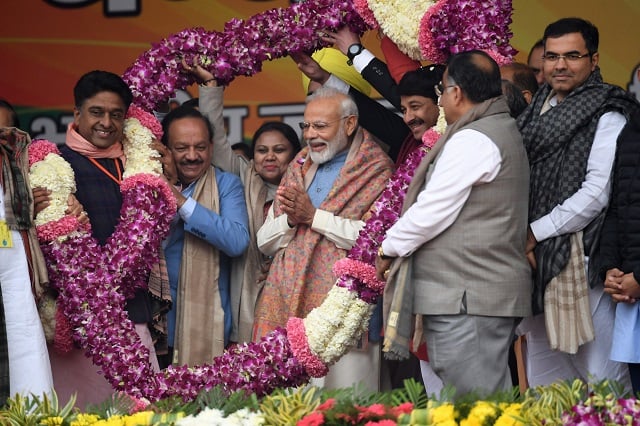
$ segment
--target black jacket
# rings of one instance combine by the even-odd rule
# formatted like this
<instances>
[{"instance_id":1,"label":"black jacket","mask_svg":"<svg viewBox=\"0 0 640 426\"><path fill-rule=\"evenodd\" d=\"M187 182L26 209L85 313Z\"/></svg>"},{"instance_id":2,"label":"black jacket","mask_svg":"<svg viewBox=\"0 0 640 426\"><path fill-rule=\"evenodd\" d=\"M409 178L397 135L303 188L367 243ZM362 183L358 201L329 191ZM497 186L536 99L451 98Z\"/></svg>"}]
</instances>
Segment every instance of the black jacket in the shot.
<instances>
[{"instance_id":1,"label":"black jacket","mask_svg":"<svg viewBox=\"0 0 640 426\"><path fill-rule=\"evenodd\" d=\"M600 248L603 262L600 271L603 278L607 270L616 267L626 273L633 272L636 280L640 282L640 112L636 112L618 137L616 160L613 179L613 189L607 213L602 231Z\"/></svg>"},{"instance_id":2,"label":"black jacket","mask_svg":"<svg viewBox=\"0 0 640 426\"><path fill-rule=\"evenodd\" d=\"M359 124L389 147L388 155L395 163L397 159L404 141L411 135L411 131L400 116L351 86L349 93L354 100L359 110ZM400 97L397 93L397 86L390 74L386 64L375 57L362 71L363 78L367 81L396 109L400 110Z\"/></svg>"}]
</instances>

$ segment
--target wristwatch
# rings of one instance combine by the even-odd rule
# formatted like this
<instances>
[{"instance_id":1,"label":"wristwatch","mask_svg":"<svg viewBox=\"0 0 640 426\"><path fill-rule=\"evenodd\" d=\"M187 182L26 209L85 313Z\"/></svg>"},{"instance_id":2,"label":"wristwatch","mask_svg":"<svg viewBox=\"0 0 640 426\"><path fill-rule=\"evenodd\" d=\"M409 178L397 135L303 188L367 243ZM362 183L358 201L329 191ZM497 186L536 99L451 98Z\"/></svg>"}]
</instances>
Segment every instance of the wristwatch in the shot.
<instances>
[{"instance_id":1,"label":"wristwatch","mask_svg":"<svg viewBox=\"0 0 640 426\"><path fill-rule=\"evenodd\" d=\"M393 256L389 256L384 254L383 249L381 244L378 248L377 254L380 258L384 260L391 259L393 258Z\"/></svg>"},{"instance_id":2,"label":"wristwatch","mask_svg":"<svg viewBox=\"0 0 640 426\"><path fill-rule=\"evenodd\" d=\"M353 63L353 59L363 51L364 49L363 45L359 43L354 43L348 47L347 54L348 59L347 63L348 65L352 65Z\"/></svg>"}]
</instances>

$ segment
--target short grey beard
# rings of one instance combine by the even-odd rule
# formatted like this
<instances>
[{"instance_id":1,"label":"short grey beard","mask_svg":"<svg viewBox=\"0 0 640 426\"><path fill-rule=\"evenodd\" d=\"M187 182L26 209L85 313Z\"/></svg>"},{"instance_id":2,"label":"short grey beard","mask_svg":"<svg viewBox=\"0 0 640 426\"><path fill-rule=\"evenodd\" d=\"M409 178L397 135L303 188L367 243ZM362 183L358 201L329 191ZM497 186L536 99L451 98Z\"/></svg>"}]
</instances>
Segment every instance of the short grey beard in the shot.
<instances>
[{"instance_id":1,"label":"short grey beard","mask_svg":"<svg viewBox=\"0 0 640 426\"><path fill-rule=\"evenodd\" d=\"M323 151L319 152L312 151L310 146L309 149L309 155L311 159L314 163L319 165L331 161L339 153L346 149L349 145L350 139L344 132L343 124L338 131L337 136L335 140L326 144L326 147Z\"/></svg>"}]
</instances>

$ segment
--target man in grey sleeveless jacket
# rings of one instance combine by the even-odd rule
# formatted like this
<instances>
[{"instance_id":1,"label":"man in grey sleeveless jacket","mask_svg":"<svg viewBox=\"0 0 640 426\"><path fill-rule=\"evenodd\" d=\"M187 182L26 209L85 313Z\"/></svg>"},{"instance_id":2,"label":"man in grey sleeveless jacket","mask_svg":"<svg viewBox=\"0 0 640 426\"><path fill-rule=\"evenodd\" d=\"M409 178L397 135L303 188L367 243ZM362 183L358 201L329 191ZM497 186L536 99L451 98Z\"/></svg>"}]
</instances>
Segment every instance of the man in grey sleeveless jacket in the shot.
<instances>
[{"instance_id":1,"label":"man in grey sleeveless jacket","mask_svg":"<svg viewBox=\"0 0 640 426\"><path fill-rule=\"evenodd\" d=\"M405 199L402 216L388 232L381 246L376 264L379 277L384 279L395 257L388 286L395 287L385 335L385 349L392 355L402 356L402 349L398 349L408 335L403 317L412 312L422 316L429 357L434 369L444 383L455 386L459 396L472 390L487 392L510 388L511 381L507 363L508 351L518 319L531 313L531 272L525 256L528 204L529 168L522 140L514 119L510 117L506 101L502 94L499 66L483 51L469 51L452 56L437 91L449 125L446 131L416 170Z\"/></svg>"}]
</instances>

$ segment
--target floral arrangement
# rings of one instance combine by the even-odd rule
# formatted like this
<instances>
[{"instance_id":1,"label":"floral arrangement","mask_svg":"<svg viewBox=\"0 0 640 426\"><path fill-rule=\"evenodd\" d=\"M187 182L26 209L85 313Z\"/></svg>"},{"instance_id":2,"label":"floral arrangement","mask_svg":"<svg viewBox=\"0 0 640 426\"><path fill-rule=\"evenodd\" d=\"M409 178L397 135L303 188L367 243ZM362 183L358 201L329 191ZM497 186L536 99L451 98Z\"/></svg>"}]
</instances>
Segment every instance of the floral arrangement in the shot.
<instances>
[{"instance_id":1,"label":"floral arrangement","mask_svg":"<svg viewBox=\"0 0 640 426\"><path fill-rule=\"evenodd\" d=\"M158 176L162 170L155 151L150 147L154 134L142 122L157 130L152 122L155 118L142 110L135 108L129 111L125 122L123 147L127 160L121 187L123 198L120 221L112 235L102 248L91 235L88 227L81 226L76 218L68 218L55 203L39 214L51 220L43 225L51 231L40 234L43 252L48 262L51 282L59 293L56 303L56 339L64 341L68 351L72 342L64 334L73 334L73 340L82 347L116 390L123 390L133 396L156 400L173 395L193 400L201 390L220 385L230 392L241 389L261 395L278 387L293 386L309 380L306 372L289 350L284 330L277 330L259 343L238 345L208 365L198 367L172 366L160 373L153 372L148 361L149 353L140 341L124 309L125 301L136 289L145 287L147 274L157 257L157 249L169 230L169 225L176 208L175 200L166 182ZM56 197L65 198L73 188L74 176L71 168L60 156L56 146L51 142L40 140L30 146L30 183L51 188ZM66 221L75 225L72 229L58 225ZM67 195L55 195L55 189ZM57 209L53 216L50 208Z\"/></svg>"},{"instance_id":2,"label":"floral arrangement","mask_svg":"<svg viewBox=\"0 0 640 426\"><path fill-rule=\"evenodd\" d=\"M413 59L419 60L423 57L420 46L417 41L420 27L420 20L415 16L421 16L436 3L436 0L368 0L368 7L371 11L383 33L392 40L398 47L402 51Z\"/></svg>"},{"instance_id":3,"label":"floral arrangement","mask_svg":"<svg viewBox=\"0 0 640 426\"><path fill-rule=\"evenodd\" d=\"M420 48L424 57L436 63L444 63L450 55L472 49L493 50L498 54L511 60L517 52L508 42L513 35L509 28L512 21L512 0L439 0L437 4L426 13L420 21L419 40Z\"/></svg>"},{"instance_id":4,"label":"floral arrangement","mask_svg":"<svg viewBox=\"0 0 640 426\"><path fill-rule=\"evenodd\" d=\"M311 52L325 46L318 36L320 32L348 25L355 32L361 34L366 30L366 26L349 0L308 0L283 8L275 8L253 16L247 20L233 19L227 22L222 32L208 31L202 28L185 29L164 39L143 54L125 71L123 78L133 91L135 104L150 112L159 101L170 99L177 89L182 89L194 82L193 77L180 71L182 57L189 63L198 63L210 71L220 84L226 85L239 75L251 76L260 71L263 61L276 59L294 52Z\"/></svg>"},{"instance_id":5,"label":"floral arrangement","mask_svg":"<svg viewBox=\"0 0 640 426\"><path fill-rule=\"evenodd\" d=\"M449 55L472 49L494 51L498 57L504 57L504 63L510 63L517 52L509 44L512 34L509 27L512 21L512 0L354 0L354 7L371 28L380 28L402 51L414 59L425 59L435 63L445 63Z\"/></svg>"},{"instance_id":6,"label":"floral arrangement","mask_svg":"<svg viewBox=\"0 0 640 426\"><path fill-rule=\"evenodd\" d=\"M166 211L175 211L176 205L171 190L159 176L159 161L149 161L151 132L140 124L137 118L133 117L125 121L125 133L129 138L123 144L130 157L122 184L123 202L120 221L115 231L102 248L91 235L88 227L81 226L74 218L64 218L64 211L56 210L61 219L54 217L47 225L52 231L45 235L39 233L42 248L48 263L51 282L59 293L57 303L69 323L74 339L101 368L109 381L137 389L138 384L153 376L147 362L148 352L140 342L124 310L125 298L133 294L135 290L146 286L146 276L157 256L157 248L168 231L171 218ZM51 189L54 197L63 183L65 191L70 188L69 182L74 181L73 171L60 156L55 145L47 141L35 141L30 148L30 176L32 185L40 185ZM65 220L76 223L76 228L71 230L55 225ZM56 169L44 167L47 163L67 165ZM49 206L37 216L50 217ZM130 364L138 365L138 370L131 376ZM126 356L112 357L113 352Z\"/></svg>"},{"instance_id":7,"label":"floral arrangement","mask_svg":"<svg viewBox=\"0 0 640 426\"><path fill-rule=\"evenodd\" d=\"M481 399L469 395L452 402L450 393L437 399L427 399L422 385L408 379L403 388L381 393L371 393L355 388L347 388L327 391L314 387L278 389L260 400L238 393L227 396L215 391L201 393L196 404L165 400L153 404L117 397L87 412L80 412L74 406L74 398L61 408L54 393L50 396L17 396L10 398L0 410L0 423L12 425L26 424L83 426L172 425L180 426L201 425L293 425L304 426L337 425L381 425L452 426L599 425L637 425L640 420L640 402L635 398L628 398L616 392L605 382L589 384L577 380L573 382L557 382L548 386L537 387L535 391L522 396L515 392L498 393Z\"/></svg>"}]
</instances>

